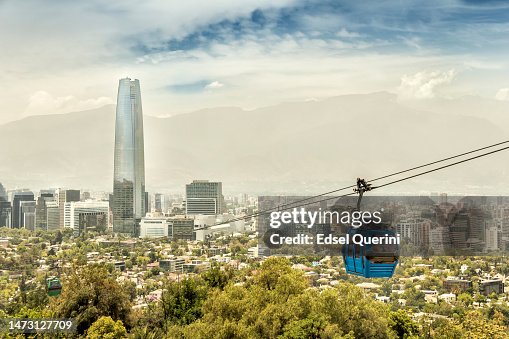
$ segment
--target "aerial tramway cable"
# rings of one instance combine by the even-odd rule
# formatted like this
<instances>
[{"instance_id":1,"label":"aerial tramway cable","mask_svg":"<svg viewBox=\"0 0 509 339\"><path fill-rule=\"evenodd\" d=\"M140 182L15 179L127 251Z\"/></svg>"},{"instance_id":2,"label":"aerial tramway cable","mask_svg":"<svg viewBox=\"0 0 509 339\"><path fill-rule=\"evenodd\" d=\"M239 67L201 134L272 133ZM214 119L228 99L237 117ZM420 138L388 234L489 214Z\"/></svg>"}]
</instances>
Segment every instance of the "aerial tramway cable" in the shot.
<instances>
[{"instance_id":1,"label":"aerial tramway cable","mask_svg":"<svg viewBox=\"0 0 509 339\"><path fill-rule=\"evenodd\" d=\"M306 206L312 204L357 194L357 192L354 192L338 196L328 197L324 199L315 201L314 199L338 192L357 187L357 184L348 186L326 192L289 203L284 204L265 210L257 212L241 217L218 223L212 225L208 225L199 229L202 230L207 229L211 227L218 226L237 221L247 220L257 216L269 214L269 213L283 209L287 209ZM404 170L396 172L373 179L364 181L367 183L373 182L426 167L471 154L505 144L509 143L509 140L497 143L469 151L417 166ZM450 167L496 153L505 150L509 149L509 146L508 146L487 152L439 167L386 183L376 186L371 187L371 190L387 186L414 178ZM302 202L308 201L313 199L312 203L300 204Z\"/></svg>"}]
</instances>

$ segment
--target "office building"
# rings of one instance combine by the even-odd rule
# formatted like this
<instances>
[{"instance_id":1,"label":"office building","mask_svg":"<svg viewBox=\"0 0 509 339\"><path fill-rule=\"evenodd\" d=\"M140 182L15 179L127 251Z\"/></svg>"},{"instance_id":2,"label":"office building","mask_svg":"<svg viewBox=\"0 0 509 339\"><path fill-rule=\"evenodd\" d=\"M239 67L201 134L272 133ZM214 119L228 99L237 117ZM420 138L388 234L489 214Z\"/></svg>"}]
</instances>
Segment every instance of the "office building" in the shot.
<instances>
[{"instance_id":1,"label":"office building","mask_svg":"<svg viewBox=\"0 0 509 339\"><path fill-rule=\"evenodd\" d=\"M173 217L169 219L171 228L172 236L173 240L195 240L193 236L194 228L194 219L186 217Z\"/></svg>"},{"instance_id":2,"label":"office building","mask_svg":"<svg viewBox=\"0 0 509 339\"><path fill-rule=\"evenodd\" d=\"M36 207L36 202L34 201L22 201L20 202L20 206L21 218L23 227L29 230L34 231L35 229Z\"/></svg>"},{"instance_id":3,"label":"office building","mask_svg":"<svg viewBox=\"0 0 509 339\"><path fill-rule=\"evenodd\" d=\"M34 194L29 191L25 191L21 192L14 192L12 202L11 225L12 228L24 228L24 221L21 208L21 201L34 201Z\"/></svg>"},{"instance_id":4,"label":"office building","mask_svg":"<svg viewBox=\"0 0 509 339\"><path fill-rule=\"evenodd\" d=\"M222 182L210 182L207 180L195 180L191 183L186 185L186 214L191 215L196 215L200 214L207 215L215 215L223 213L224 209L224 198L222 192Z\"/></svg>"},{"instance_id":5,"label":"office building","mask_svg":"<svg viewBox=\"0 0 509 339\"><path fill-rule=\"evenodd\" d=\"M65 213L65 226L73 229L76 236L90 231L101 232L106 232L108 225L109 205L108 201L97 201L89 200L83 202L81 201L65 203L64 211Z\"/></svg>"},{"instance_id":6,"label":"office building","mask_svg":"<svg viewBox=\"0 0 509 339\"><path fill-rule=\"evenodd\" d=\"M0 199L0 227L9 227L10 229L11 223L11 206L10 202L6 201Z\"/></svg>"},{"instance_id":7,"label":"office building","mask_svg":"<svg viewBox=\"0 0 509 339\"><path fill-rule=\"evenodd\" d=\"M170 222L169 224L169 219L163 216L158 217L146 217L141 219L140 226L140 233L139 238L150 238L167 237L172 236L171 231Z\"/></svg>"},{"instance_id":8,"label":"office building","mask_svg":"<svg viewBox=\"0 0 509 339\"><path fill-rule=\"evenodd\" d=\"M165 213L166 211L166 200L164 195L159 193L156 193L154 196L154 210L157 212L161 212Z\"/></svg>"},{"instance_id":9,"label":"office building","mask_svg":"<svg viewBox=\"0 0 509 339\"><path fill-rule=\"evenodd\" d=\"M183 272L186 273L199 273L208 270L210 267L210 262L203 262L200 260L192 260L192 262L190 263L184 263L183 266Z\"/></svg>"},{"instance_id":10,"label":"office building","mask_svg":"<svg viewBox=\"0 0 509 339\"><path fill-rule=\"evenodd\" d=\"M145 190L144 210L142 214L144 217L146 214L146 213L150 212L150 197L149 192L146 192Z\"/></svg>"},{"instance_id":11,"label":"office building","mask_svg":"<svg viewBox=\"0 0 509 339\"><path fill-rule=\"evenodd\" d=\"M448 277L447 279L443 281L443 286L447 291L451 292L460 293L468 291L472 289L473 285L471 280L460 279L455 277Z\"/></svg>"},{"instance_id":12,"label":"office building","mask_svg":"<svg viewBox=\"0 0 509 339\"><path fill-rule=\"evenodd\" d=\"M50 201L54 201L55 199L54 195L54 191L50 190L42 190L37 200L36 207L36 229L47 230L47 203Z\"/></svg>"},{"instance_id":13,"label":"office building","mask_svg":"<svg viewBox=\"0 0 509 339\"><path fill-rule=\"evenodd\" d=\"M489 296L493 293L497 295L500 294L504 293L504 284L502 280L498 279L493 279L495 280L483 280L479 282L479 293L485 296Z\"/></svg>"},{"instance_id":14,"label":"office building","mask_svg":"<svg viewBox=\"0 0 509 339\"><path fill-rule=\"evenodd\" d=\"M429 244L431 249L437 254L444 254L446 251L451 249L451 244L449 227L441 227L431 228L429 236Z\"/></svg>"},{"instance_id":15,"label":"office building","mask_svg":"<svg viewBox=\"0 0 509 339\"><path fill-rule=\"evenodd\" d=\"M58 191L59 213L60 222L59 226L62 230L65 227L70 227L70 225L69 224L65 225L65 204L67 203L80 201L80 190L71 190L61 189Z\"/></svg>"},{"instance_id":16,"label":"office building","mask_svg":"<svg viewBox=\"0 0 509 339\"><path fill-rule=\"evenodd\" d=\"M59 230L60 228L60 211L59 207L58 202L54 201L47 201L46 204L46 226L48 231L52 231Z\"/></svg>"},{"instance_id":17,"label":"office building","mask_svg":"<svg viewBox=\"0 0 509 339\"><path fill-rule=\"evenodd\" d=\"M90 232L94 232L103 233L107 231L108 225L108 219L109 212L106 210L101 208L100 210L92 209L87 209L77 212L78 220L78 226L77 231L75 227L75 234L80 235Z\"/></svg>"},{"instance_id":18,"label":"office building","mask_svg":"<svg viewBox=\"0 0 509 339\"><path fill-rule=\"evenodd\" d=\"M0 182L0 227L10 227L11 223L11 205L9 201L8 202L8 197L6 192L2 184Z\"/></svg>"},{"instance_id":19,"label":"office building","mask_svg":"<svg viewBox=\"0 0 509 339\"><path fill-rule=\"evenodd\" d=\"M449 227L450 233L451 244L453 249L458 250L465 250L467 247L467 242L469 233L470 225L470 219L467 213L462 212L458 212L455 216L453 221Z\"/></svg>"},{"instance_id":20,"label":"office building","mask_svg":"<svg viewBox=\"0 0 509 339\"><path fill-rule=\"evenodd\" d=\"M8 196L6 191L5 190L4 186L0 183L0 200L6 201L8 200Z\"/></svg>"},{"instance_id":21,"label":"office building","mask_svg":"<svg viewBox=\"0 0 509 339\"><path fill-rule=\"evenodd\" d=\"M485 247L487 251L495 251L499 250L500 246L499 239L499 231L497 227L492 225L490 225L486 228L485 235L486 233Z\"/></svg>"},{"instance_id":22,"label":"office building","mask_svg":"<svg viewBox=\"0 0 509 339\"><path fill-rule=\"evenodd\" d=\"M176 240L194 240L194 219L184 216L166 217L161 213L147 214L147 217L142 218L140 224L140 238L150 238L167 237Z\"/></svg>"},{"instance_id":23,"label":"office building","mask_svg":"<svg viewBox=\"0 0 509 339\"><path fill-rule=\"evenodd\" d=\"M415 246L421 246L428 247L429 243L431 224L428 220L417 218L413 219L404 219L399 221L396 225L396 230L402 239L406 241Z\"/></svg>"},{"instance_id":24,"label":"office building","mask_svg":"<svg viewBox=\"0 0 509 339\"><path fill-rule=\"evenodd\" d=\"M185 264L185 260L180 258L177 258L173 259L163 259L159 261L159 264L160 270L168 272L182 272L183 270L183 265Z\"/></svg>"},{"instance_id":25,"label":"office building","mask_svg":"<svg viewBox=\"0 0 509 339\"><path fill-rule=\"evenodd\" d=\"M145 176L144 153L143 119L141 95L139 80L133 80L127 78L119 80L116 112L115 135L113 196L112 206L113 218L113 232L135 236L139 235L139 223L145 212Z\"/></svg>"}]
</instances>

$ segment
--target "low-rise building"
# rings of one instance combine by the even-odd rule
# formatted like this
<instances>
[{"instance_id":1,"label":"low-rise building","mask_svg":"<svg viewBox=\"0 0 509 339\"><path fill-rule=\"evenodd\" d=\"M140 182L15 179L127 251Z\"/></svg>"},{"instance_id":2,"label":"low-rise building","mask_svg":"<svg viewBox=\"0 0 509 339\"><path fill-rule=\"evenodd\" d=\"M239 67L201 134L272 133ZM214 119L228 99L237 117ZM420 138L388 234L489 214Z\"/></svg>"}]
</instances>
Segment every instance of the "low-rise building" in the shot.
<instances>
[{"instance_id":1,"label":"low-rise building","mask_svg":"<svg viewBox=\"0 0 509 339\"><path fill-rule=\"evenodd\" d=\"M438 298L443 300L448 303L452 303L452 302L456 301L456 294L452 293L446 293L438 296Z\"/></svg>"},{"instance_id":2,"label":"low-rise building","mask_svg":"<svg viewBox=\"0 0 509 339\"><path fill-rule=\"evenodd\" d=\"M482 295L487 296L488 296L493 293L498 294L496 295L504 293L504 286L503 281L499 279L494 279L496 280L484 280L479 282L479 291Z\"/></svg>"},{"instance_id":3,"label":"low-rise building","mask_svg":"<svg viewBox=\"0 0 509 339\"><path fill-rule=\"evenodd\" d=\"M169 219L164 217L147 217L142 219L140 223L140 238L153 238L166 237L171 236L169 233L170 228L169 225Z\"/></svg>"},{"instance_id":4,"label":"low-rise building","mask_svg":"<svg viewBox=\"0 0 509 339\"><path fill-rule=\"evenodd\" d=\"M461 279L457 277L448 277L447 279L443 281L443 286L447 291L452 292L450 291L461 292L465 292L472 288L473 287L472 282L471 280Z\"/></svg>"},{"instance_id":5,"label":"low-rise building","mask_svg":"<svg viewBox=\"0 0 509 339\"><path fill-rule=\"evenodd\" d=\"M185 262L184 259L178 258L174 259L163 259L159 261L159 267L162 271L173 272L183 272L183 266Z\"/></svg>"},{"instance_id":6,"label":"low-rise building","mask_svg":"<svg viewBox=\"0 0 509 339\"><path fill-rule=\"evenodd\" d=\"M434 290L422 290L420 291L424 293L424 298L426 302L431 303L437 303L438 301L438 291Z\"/></svg>"},{"instance_id":7,"label":"low-rise building","mask_svg":"<svg viewBox=\"0 0 509 339\"><path fill-rule=\"evenodd\" d=\"M126 265L125 266L125 261L118 261L114 263L115 269L121 271L121 272L125 271Z\"/></svg>"}]
</instances>

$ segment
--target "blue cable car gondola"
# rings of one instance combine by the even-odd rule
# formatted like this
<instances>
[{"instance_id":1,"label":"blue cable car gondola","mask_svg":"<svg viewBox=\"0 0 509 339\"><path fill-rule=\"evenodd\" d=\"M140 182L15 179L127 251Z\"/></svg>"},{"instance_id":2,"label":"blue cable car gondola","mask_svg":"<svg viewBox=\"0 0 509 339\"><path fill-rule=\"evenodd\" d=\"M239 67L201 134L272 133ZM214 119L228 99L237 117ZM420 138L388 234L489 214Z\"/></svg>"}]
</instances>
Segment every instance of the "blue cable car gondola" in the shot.
<instances>
[{"instance_id":1,"label":"blue cable car gondola","mask_svg":"<svg viewBox=\"0 0 509 339\"><path fill-rule=\"evenodd\" d=\"M347 273L362 276L366 278L389 278L393 276L396 267L398 263L399 255L399 246L395 244L374 245L370 244L362 245L350 242L342 247L342 252L344 264ZM388 230L374 230L370 229L366 230L354 229L350 229L348 233L350 241L355 234L360 234L365 238L378 237L382 236L395 237L394 231Z\"/></svg>"},{"instance_id":2,"label":"blue cable car gondola","mask_svg":"<svg viewBox=\"0 0 509 339\"><path fill-rule=\"evenodd\" d=\"M376 237L395 237L395 233L391 230L378 228L374 229L367 225L357 228L349 228L347 232L350 242L342 246L342 254L345 268L347 273L365 277L366 278L389 278L393 276L399 257L399 245L395 244L371 244L373 241L365 241L364 245L352 242L354 235L360 234L364 239L368 239ZM357 178L357 187L354 191L358 193L359 197L357 203L357 211L360 211L360 205L363 193L372 189L370 184L367 184L365 180Z\"/></svg>"}]
</instances>

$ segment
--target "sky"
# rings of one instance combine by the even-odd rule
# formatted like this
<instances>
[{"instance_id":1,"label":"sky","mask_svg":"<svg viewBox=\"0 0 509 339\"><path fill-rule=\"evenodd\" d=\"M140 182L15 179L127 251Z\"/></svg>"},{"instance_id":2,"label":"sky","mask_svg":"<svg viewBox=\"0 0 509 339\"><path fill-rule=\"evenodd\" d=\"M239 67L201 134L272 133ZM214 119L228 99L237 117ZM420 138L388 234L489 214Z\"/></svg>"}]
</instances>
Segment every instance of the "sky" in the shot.
<instances>
[{"instance_id":1,"label":"sky","mask_svg":"<svg viewBox=\"0 0 509 339\"><path fill-rule=\"evenodd\" d=\"M402 1L256 0L174 1L157 0L131 1L0 0L0 80L0 124L34 115L62 113L85 110L115 103L118 79L127 76L141 80L144 114L156 116L169 116L209 107L230 106L252 109L284 102L317 100L343 94L385 91L397 93L400 100L425 100L473 95L499 100L509 100L509 4L505 1L465 1L453 0Z\"/></svg>"}]
</instances>

